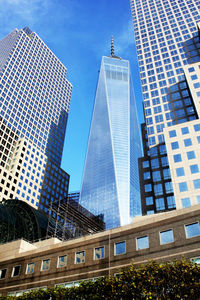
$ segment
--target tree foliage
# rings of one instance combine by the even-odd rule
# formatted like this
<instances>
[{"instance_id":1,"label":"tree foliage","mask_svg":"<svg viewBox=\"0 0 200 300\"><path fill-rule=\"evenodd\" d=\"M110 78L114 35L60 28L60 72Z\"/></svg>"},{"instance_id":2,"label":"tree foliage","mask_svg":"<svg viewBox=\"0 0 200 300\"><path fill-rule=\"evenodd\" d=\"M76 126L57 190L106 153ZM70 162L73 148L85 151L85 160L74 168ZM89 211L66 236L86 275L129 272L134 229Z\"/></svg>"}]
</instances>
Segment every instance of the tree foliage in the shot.
<instances>
[{"instance_id":1,"label":"tree foliage","mask_svg":"<svg viewBox=\"0 0 200 300\"><path fill-rule=\"evenodd\" d=\"M66 288L60 287L54 288L50 288L46 290L35 290L18 297L0 297L0 299L30 299L49 299L53 300L64 299L75 300L73 299L84 300L104 299L109 300L150 299L181 299L196 300L200 299L200 268L198 265L184 259L183 260L164 263L159 263L152 261L147 264L136 267L133 265L128 269L120 273L116 276L106 277L100 278L94 282L90 281L84 281L77 287Z\"/></svg>"}]
</instances>

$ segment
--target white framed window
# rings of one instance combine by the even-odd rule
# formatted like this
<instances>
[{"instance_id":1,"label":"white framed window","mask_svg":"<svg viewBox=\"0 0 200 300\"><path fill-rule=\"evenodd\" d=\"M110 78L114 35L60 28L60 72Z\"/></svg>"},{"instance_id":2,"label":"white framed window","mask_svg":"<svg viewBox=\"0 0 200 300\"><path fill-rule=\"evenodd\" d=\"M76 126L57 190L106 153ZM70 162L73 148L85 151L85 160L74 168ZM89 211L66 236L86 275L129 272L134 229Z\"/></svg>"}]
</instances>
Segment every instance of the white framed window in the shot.
<instances>
[{"instance_id":1,"label":"white framed window","mask_svg":"<svg viewBox=\"0 0 200 300\"><path fill-rule=\"evenodd\" d=\"M105 247L103 246L99 247L94 248L94 260L96 260L103 259L105 256Z\"/></svg>"},{"instance_id":2,"label":"white framed window","mask_svg":"<svg viewBox=\"0 0 200 300\"><path fill-rule=\"evenodd\" d=\"M1 269L0 272L0 279L4 279L6 276L7 269L5 268L6 269Z\"/></svg>"},{"instance_id":3,"label":"white framed window","mask_svg":"<svg viewBox=\"0 0 200 300\"><path fill-rule=\"evenodd\" d=\"M42 261L41 267L41 271L46 271L50 270L50 259L46 259Z\"/></svg>"},{"instance_id":4,"label":"white framed window","mask_svg":"<svg viewBox=\"0 0 200 300\"><path fill-rule=\"evenodd\" d=\"M75 255L75 264L85 263L85 251L78 251L80 252L76 252Z\"/></svg>"},{"instance_id":5,"label":"white framed window","mask_svg":"<svg viewBox=\"0 0 200 300\"><path fill-rule=\"evenodd\" d=\"M114 245L114 255L118 255L125 254L126 252L126 242L124 241L116 243Z\"/></svg>"},{"instance_id":6,"label":"white framed window","mask_svg":"<svg viewBox=\"0 0 200 300\"><path fill-rule=\"evenodd\" d=\"M26 274L33 274L34 273L35 263L28 263L27 265Z\"/></svg>"},{"instance_id":7,"label":"white framed window","mask_svg":"<svg viewBox=\"0 0 200 300\"><path fill-rule=\"evenodd\" d=\"M14 266L13 268L11 277L14 277L19 276L21 267L21 265L17 265L19 266Z\"/></svg>"},{"instance_id":8,"label":"white framed window","mask_svg":"<svg viewBox=\"0 0 200 300\"><path fill-rule=\"evenodd\" d=\"M163 244L161 245L166 244L174 242L173 230L171 229L163 231L160 232L160 243Z\"/></svg>"},{"instance_id":9,"label":"white framed window","mask_svg":"<svg viewBox=\"0 0 200 300\"><path fill-rule=\"evenodd\" d=\"M58 257L57 268L61 268L67 266L67 255L63 255Z\"/></svg>"},{"instance_id":10,"label":"white framed window","mask_svg":"<svg viewBox=\"0 0 200 300\"><path fill-rule=\"evenodd\" d=\"M141 237L137 237L136 240L137 250L140 250L149 248L149 240L148 236L143 236Z\"/></svg>"},{"instance_id":11,"label":"white framed window","mask_svg":"<svg viewBox=\"0 0 200 300\"><path fill-rule=\"evenodd\" d=\"M185 225L186 238L190 238L198 236L200 236L200 231L199 222L196 222L191 224Z\"/></svg>"}]
</instances>

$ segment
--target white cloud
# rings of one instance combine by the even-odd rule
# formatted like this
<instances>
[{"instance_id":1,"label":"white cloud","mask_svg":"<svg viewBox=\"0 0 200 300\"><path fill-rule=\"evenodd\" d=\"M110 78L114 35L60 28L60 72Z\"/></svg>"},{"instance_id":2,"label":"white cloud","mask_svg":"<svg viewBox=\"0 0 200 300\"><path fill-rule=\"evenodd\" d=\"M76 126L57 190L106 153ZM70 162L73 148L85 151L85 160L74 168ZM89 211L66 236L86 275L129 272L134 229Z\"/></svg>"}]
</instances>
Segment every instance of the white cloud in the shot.
<instances>
[{"instance_id":1,"label":"white cloud","mask_svg":"<svg viewBox=\"0 0 200 300\"><path fill-rule=\"evenodd\" d=\"M129 46L134 44L133 26L132 20L129 20L129 21L123 28L116 37L116 52L120 54L121 53L125 53Z\"/></svg>"}]
</instances>

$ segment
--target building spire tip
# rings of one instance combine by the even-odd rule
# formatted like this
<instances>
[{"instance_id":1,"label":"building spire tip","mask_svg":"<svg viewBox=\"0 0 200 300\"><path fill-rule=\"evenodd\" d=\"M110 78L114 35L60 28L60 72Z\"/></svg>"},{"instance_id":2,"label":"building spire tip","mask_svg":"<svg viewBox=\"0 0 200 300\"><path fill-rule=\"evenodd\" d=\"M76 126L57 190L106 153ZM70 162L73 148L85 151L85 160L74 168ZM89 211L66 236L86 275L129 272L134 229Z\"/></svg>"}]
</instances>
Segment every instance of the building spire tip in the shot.
<instances>
[{"instance_id":1,"label":"building spire tip","mask_svg":"<svg viewBox=\"0 0 200 300\"><path fill-rule=\"evenodd\" d=\"M115 56L114 55L114 39L112 35L111 44L111 57Z\"/></svg>"}]
</instances>

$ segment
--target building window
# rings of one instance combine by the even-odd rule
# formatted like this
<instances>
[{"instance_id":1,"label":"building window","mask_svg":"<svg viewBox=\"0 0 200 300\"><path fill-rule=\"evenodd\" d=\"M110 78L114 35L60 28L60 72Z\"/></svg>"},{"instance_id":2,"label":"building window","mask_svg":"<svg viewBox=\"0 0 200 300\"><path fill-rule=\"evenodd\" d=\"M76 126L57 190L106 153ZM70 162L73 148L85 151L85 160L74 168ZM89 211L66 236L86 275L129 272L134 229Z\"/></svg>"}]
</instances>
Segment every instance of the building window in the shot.
<instances>
[{"instance_id":1,"label":"building window","mask_svg":"<svg viewBox=\"0 0 200 300\"><path fill-rule=\"evenodd\" d=\"M176 131L177 130L173 130L169 131L169 136L170 138L175 137L177 136Z\"/></svg>"},{"instance_id":2,"label":"building window","mask_svg":"<svg viewBox=\"0 0 200 300\"><path fill-rule=\"evenodd\" d=\"M188 153L187 151L187 156L188 160L195 159L196 157L195 152L193 151L189 151Z\"/></svg>"},{"instance_id":3,"label":"building window","mask_svg":"<svg viewBox=\"0 0 200 300\"><path fill-rule=\"evenodd\" d=\"M177 154L173 156L174 160L175 163L183 161L182 160L181 154Z\"/></svg>"},{"instance_id":4,"label":"building window","mask_svg":"<svg viewBox=\"0 0 200 300\"><path fill-rule=\"evenodd\" d=\"M200 124L195 124L194 127L195 132L196 132L200 131Z\"/></svg>"},{"instance_id":5,"label":"building window","mask_svg":"<svg viewBox=\"0 0 200 300\"><path fill-rule=\"evenodd\" d=\"M115 243L115 255L125 254L126 252L126 243L124 240L123 242Z\"/></svg>"},{"instance_id":6,"label":"building window","mask_svg":"<svg viewBox=\"0 0 200 300\"><path fill-rule=\"evenodd\" d=\"M153 181L156 182L161 180L161 175L160 171L155 171L151 174L153 174Z\"/></svg>"},{"instance_id":7,"label":"building window","mask_svg":"<svg viewBox=\"0 0 200 300\"><path fill-rule=\"evenodd\" d=\"M47 259L42 261L41 271L45 271L50 270L50 259Z\"/></svg>"},{"instance_id":8,"label":"building window","mask_svg":"<svg viewBox=\"0 0 200 300\"><path fill-rule=\"evenodd\" d=\"M105 250L103 245L102 247L98 247L94 249L94 260L96 260L103 259L105 256Z\"/></svg>"},{"instance_id":9,"label":"building window","mask_svg":"<svg viewBox=\"0 0 200 300\"><path fill-rule=\"evenodd\" d=\"M178 142L172 142L171 145L172 150L174 150L179 149L179 145Z\"/></svg>"},{"instance_id":10,"label":"building window","mask_svg":"<svg viewBox=\"0 0 200 300\"><path fill-rule=\"evenodd\" d=\"M144 180L150 179L151 177L150 172L144 172L143 177L144 175Z\"/></svg>"},{"instance_id":11,"label":"building window","mask_svg":"<svg viewBox=\"0 0 200 300\"><path fill-rule=\"evenodd\" d=\"M149 192L152 191L152 187L151 184L145 184L144 189L145 187L145 192Z\"/></svg>"},{"instance_id":12,"label":"building window","mask_svg":"<svg viewBox=\"0 0 200 300\"><path fill-rule=\"evenodd\" d=\"M57 267L60 268L67 266L67 255L62 255L64 256L59 256L58 259Z\"/></svg>"},{"instance_id":13,"label":"building window","mask_svg":"<svg viewBox=\"0 0 200 300\"><path fill-rule=\"evenodd\" d=\"M173 230L171 229L169 230L168 230L160 232L160 243L162 244L166 244L174 242Z\"/></svg>"},{"instance_id":14,"label":"building window","mask_svg":"<svg viewBox=\"0 0 200 300\"><path fill-rule=\"evenodd\" d=\"M174 196L171 196L167 197L167 202L168 208L175 208L176 207L175 202Z\"/></svg>"},{"instance_id":15,"label":"building window","mask_svg":"<svg viewBox=\"0 0 200 300\"><path fill-rule=\"evenodd\" d=\"M181 128L182 135L188 134L189 132L189 131L188 127L183 127L185 128Z\"/></svg>"},{"instance_id":16,"label":"building window","mask_svg":"<svg viewBox=\"0 0 200 300\"><path fill-rule=\"evenodd\" d=\"M153 198L151 195L150 197L146 197L146 205L152 205L153 203Z\"/></svg>"},{"instance_id":17,"label":"building window","mask_svg":"<svg viewBox=\"0 0 200 300\"><path fill-rule=\"evenodd\" d=\"M193 164L195 165L190 165L190 168L191 174L199 173L199 168L197 164Z\"/></svg>"},{"instance_id":18,"label":"building window","mask_svg":"<svg viewBox=\"0 0 200 300\"><path fill-rule=\"evenodd\" d=\"M200 223L196 222L192 224L185 225L186 235L187 238L190 238L195 237L200 235L200 231L199 224Z\"/></svg>"},{"instance_id":19,"label":"building window","mask_svg":"<svg viewBox=\"0 0 200 300\"><path fill-rule=\"evenodd\" d=\"M182 167L178 168L176 168L176 173L177 177L184 176L185 176L184 168Z\"/></svg>"},{"instance_id":20,"label":"building window","mask_svg":"<svg viewBox=\"0 0 200 300\"><path fill-rule=\"evenodd\" d=\"M193 184L195 189L200 189L200 179L195 179L197 180L193 180Z\"/></svg>"},{"instance_id":21,"label":"building window","mask_svg":"<svg viewBox=\"0 0 200 300\"><path fill-rule=\"evenodd\" d=\"M33 274L34 272L35 263L30 263L26 265L28 266L27 267L26 274Z\"/></svg>"},{"instance_id":22,"label":"building window","mask_svg":"<svg viewBox=\"0 0 200 300\"><path fill-rule=\"evenodd\" d=\"M154 201L156 201L156 207L157 211L164 210L165 208L164 198L158 198Z\"/></svg>"},{"instance_id":23,"label":"building window","mask_svg":"<svg viewBox=\"0 0 200 300\"><path fill-rule=\"evenodd\" d=\"M85 263L85 251L79 251L81 252L76 252L75 257L75 262L76 264Z\"/></svg>"},{"instance_id":24,"label":"building window","mask_svg":"<svg viewBox=\"0 0 200 300\"><path fill-rule=\"evenodd\" d=\"M140 250L149 248L149 241L148 236L142 236L144 237L139 237L136 239L137 243L137 250Z\"/></svg>"},{"instance_id":25,"label":"building window","mask_svg":"<svg viewBox=\"0 0 200 300\"><path fill-rule=\"evenodd\" d=\"M1 269L0 272L0 279L4 279L6 277L6 273L7 269Z\"/></svg>"},{"instance_id":26,"label":"building window","mask_svg":"<svg viewBox=\"0 0 200 300\"><path fill-rule=\"evenodd\" d=\"M14 267L13 268L12 273L12 277L18 276L20 273L21 266L16 266Z\"/></svg>"},{"instance_id":27,"label":"building window","mask_svg":"<svg viewBox=\"0 0 200 300\"><path fill-rule=\"evenodd\" d=\"M185 147L188 147L192 145L192 142L190 138L186 139L184 139L184 143Z\"/></svg>"},{"instance_id":28,"label":"building window","mask_svg":"<svg viewBox=\"0 0 200 300\"><path fill-rule=\"evenodd\" d=\"M199 205L200 203L200 195L198 195L196 196L197 202Z\"/></svg>"},{"instance_id":29,"label":"building window","mask_svg":"<svg viewBox=\"0 0 200 300\"><path fill-rule=\"evenodd\" d=\"M155 184L154 187L154 191L155 195L162 195L163 193L163 191L162 184Z\"/></svg>"},{"instance_id":30,"label":"building window","mask_svg":"<svg viewBox=\"0 0 200 300\"><path fill-rule=\"evenodd\" d=\"M180 183L179 184L179 191L182 192L188 191L188 189L187 182L182 182Z\"/></svg>"},{"instance_id":31,"label":"building window","mask_svg":"<svg viewBox=\"0 0 200 300\"><path fill-rule=\"evenodd\" d=\"M197 258L192 258L190 259L192 263L200 264L200 257L195 257Z\"/></svg>"},{"instance_id":32,"label":"building window","mask_svg":"<svg viewBox=\"0 0 200 300\"><path fill-rule=\"evenodd\" d=\"M182 198L181 200L182 204L182 208L186 208L191 206L190 198L188 197L186 198Z\"/></svg>"}]
</instances>

